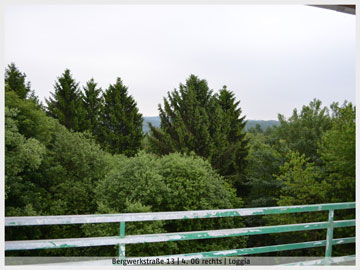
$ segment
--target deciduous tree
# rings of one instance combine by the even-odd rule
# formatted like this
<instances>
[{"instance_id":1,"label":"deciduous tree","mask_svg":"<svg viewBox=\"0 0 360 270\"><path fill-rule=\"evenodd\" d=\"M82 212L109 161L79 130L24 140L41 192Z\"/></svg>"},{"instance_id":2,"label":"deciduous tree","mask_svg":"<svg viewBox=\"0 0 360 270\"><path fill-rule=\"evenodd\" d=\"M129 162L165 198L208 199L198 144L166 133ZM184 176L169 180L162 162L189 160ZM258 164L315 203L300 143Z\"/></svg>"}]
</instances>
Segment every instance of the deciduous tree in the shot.
<instances>
[{"instance_id":1,"label":"deciduous tree","mask_svg":"<svg viewBox=\"0 0 360 270\"><path fill-rule=\"evenodd\" d=\"M304 155L314 162L320 162L320 158L317 151L318 145L324 132L330 129L331 125L331 121L329 111L327 107L321 107L321 101L317 99L313 99L308 105L304 105L300 113L295 108L291 117L287 119L279 113L278 118L280 122L279 126L274 128L275 130L272 137L272 142L278 151L282 151L282 150L286 144L285 155L288 150L297 151L301 154L306 154Z\"/></svg>"},{"instance_id":2,"label":"deciduous tree","mask_svg":"<svg viewBox=\"0 0 360 270\"><path fill-rule=\"evenodd\" d=\"M100 213L147 212L196 210L237 208L242 206L242 200L236 197L234 189L218 174L213 170L208 162L194 155L190 156L175 153L160 157L140 152L137 156L127 159L107 173L106 177L101 180L96 190L98 209ZM246 237L227 239L213 239L206 241L184 241L169 243L154 243L143 245L126 246L128 256L138 256L159 255L230 249L244 247L246 242ZM240 218L229 218L227 219L192 220L181 221L143 222L131 224L127 230L128 234L194 231L239 227L244 226ZM118 226L105 225L107 226L95 226L87 231L91 237L100 231L105 235L111 235L119 231ZM114 249L108 251L107 256L116 253Z\"/></svg>"}]
</instances>

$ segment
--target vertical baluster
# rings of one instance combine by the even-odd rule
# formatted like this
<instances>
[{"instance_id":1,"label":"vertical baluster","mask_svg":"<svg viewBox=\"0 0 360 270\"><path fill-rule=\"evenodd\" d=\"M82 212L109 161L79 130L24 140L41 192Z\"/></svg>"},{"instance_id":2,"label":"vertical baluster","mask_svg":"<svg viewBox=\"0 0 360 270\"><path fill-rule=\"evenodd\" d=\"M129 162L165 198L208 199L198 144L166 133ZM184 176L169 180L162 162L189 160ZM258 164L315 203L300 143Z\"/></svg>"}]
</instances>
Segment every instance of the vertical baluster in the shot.
<instances>
[{"instance_id":1,"label":"vertical baluster","mask_svg":"<svg viewBox=\"0 0 360 270\"><path fill-rule=\"evenodd\" d=\"M325 262L326 264L330 264L330 260L332 255L332 249L333 231L334 212L334 210L329 210L329 214L328 219L329 226L327 229L326 247L325 254Z\"/></svg>"},{"instance_id":2,"label":"vertical baluster","mask_svg":"<svg viewBox=\"0 0 360 270\"><path fill-rule=\"evenodd\" d=\"M125 244L119 244L119 259L125 259ZM120 238L124 238L125 236L125 222L120 222Z\"/></svg>"}]
</instances>

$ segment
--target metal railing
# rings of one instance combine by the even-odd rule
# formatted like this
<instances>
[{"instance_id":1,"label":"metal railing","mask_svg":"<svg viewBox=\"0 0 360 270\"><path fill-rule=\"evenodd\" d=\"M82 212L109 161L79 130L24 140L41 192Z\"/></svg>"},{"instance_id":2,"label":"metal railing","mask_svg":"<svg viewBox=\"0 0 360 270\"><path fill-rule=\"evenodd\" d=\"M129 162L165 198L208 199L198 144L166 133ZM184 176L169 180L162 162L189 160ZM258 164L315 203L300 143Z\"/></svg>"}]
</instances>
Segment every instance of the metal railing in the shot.
<instances>
[{"instance_id":1,"label":"metal railing","mask_svg":"<svg viewBox=\"0 0 360 270\"><path fill-rule=\"evenodd\" d=\"M326 229L327 233L326 239L319 241L304 242L287 244L238 249L163 256L165 258L173 258L189 260L195 258L209 258L229 256L238 256L317 247L325 246L325 257L322 262L331 263L332 245L355 243L355 237L333 239L333 232L334 228L355 226L355 219L334 221L334 210L355 209L355 202L348 202L344 203L338 203L273 207L210 210L142 213L120 214L77 215L59 216L41 216L5 217L5 226L31 226L100 223L109 223L120 222L119 235L108 237L57 239L14 241L5 241L5 251L84 247L119 245L119 258L125 258L125 245L132 244L189 240L219 238L238 236L256 235L287 232ZM231 217L311 212L328 211L328 221L296 224L256 227L214 230L138 235L125 235L125 222L192 219ZM336 257L336 262L355 260L355 255L340 257ZM317 260L317 264L322 263Z\"/></svg>"}]
</instances>

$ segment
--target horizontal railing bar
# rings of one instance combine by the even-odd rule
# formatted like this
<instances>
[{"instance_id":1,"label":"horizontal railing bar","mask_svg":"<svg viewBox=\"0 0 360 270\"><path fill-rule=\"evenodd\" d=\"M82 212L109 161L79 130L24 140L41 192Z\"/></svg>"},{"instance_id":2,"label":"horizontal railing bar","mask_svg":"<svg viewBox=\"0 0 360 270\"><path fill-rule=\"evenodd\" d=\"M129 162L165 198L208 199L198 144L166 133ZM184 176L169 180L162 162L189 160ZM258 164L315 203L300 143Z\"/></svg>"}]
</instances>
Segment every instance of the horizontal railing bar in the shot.
<instances>
[{"instance_id":1,"label":"horizontal railing bar","mask_svg":"<svg viewBox=\"0 0 360 270\"><path fill-rule=\"evenodd\" d=\"M310 248L326 246L326 240L319 240L321 241L316 241L295 243L278 245L249 248L236 249L219 251L202 252L196 253L183 254L171 255L160 256L146 257L140 257L143 259L150 259L154 258L167 259L167 258L172 259L189 260L197 258L212 258L230 256L238 256L256 254L272 252L292 250ZM355 243L356 237L349 237L347 238L343 238L333 239L332 243L333 245L344 244ZM136 260L136 257L132 258ZM127 259L132 259L131 257Z\"/></svg>"},{"instance_id":2,"label":"horizontal railing bar","mask_svg":"<svg viewBox=\"0 0 360 270\"><path fill-rule=\"evenodd\" d=\"M42 216L8 217L5 218L5 226L18 226L41 225L77 224L98 223L123 222L148 221L161 220L193 219L204 218L230 217L259 215L278 214L293 213L308 212L332 210L350 209L355 208L355 202L346 202L342 203L319 204L309 205L284 206L276 207L245 208L235 209L207 210L186 211L166 212L137 213L115 214L102 214L86 215Z\"/></svg>"},{"instance_id":3,"label":"horizontal railing bar","mask_svg":"<svg viewBox=\"0 0 360 270\"><path fill-rule=\"evenodd\" d=\"M356 256L354 255L348 255L350 256L334 257L326 258L322 259L306 261L303 261L294 263L284 264L280 266L302 266L319 265L323 265L328 262L331 264L336 264L345 262L354 261L356 260Z\"/></svg>"},{"instance_id":4,"label":"horizontal railing bar","mask_svg":"<svg viewBox=\"0 0 360 270\"><path fill-rule=\"evenodd\" d=\"M60 239L46 240L7 241L5 241L5 250L20 250L43 249L59 248L78 247L101 246L121 244L129 244L146 243L159 242L174 241L217 238L251 235L298 231L322 229L328 228L331 225L327 222L317 222L313 223L309 223L258 227L216 230L183 232L159 234L136 235L132 235L121 238L118 236L107 237L85 238ZM351 220L343 220L333 222L333 228L355 226L355 219Z\"/></svg>"}]
</instances>

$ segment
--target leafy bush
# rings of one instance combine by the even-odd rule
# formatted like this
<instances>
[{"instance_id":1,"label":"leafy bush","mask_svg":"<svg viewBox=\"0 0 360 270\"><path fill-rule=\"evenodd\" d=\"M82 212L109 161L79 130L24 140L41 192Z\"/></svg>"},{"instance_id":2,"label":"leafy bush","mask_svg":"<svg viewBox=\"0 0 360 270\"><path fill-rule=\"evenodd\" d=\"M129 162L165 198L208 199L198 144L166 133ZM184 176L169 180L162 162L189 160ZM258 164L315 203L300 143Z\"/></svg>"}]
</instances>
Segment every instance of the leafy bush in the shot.
<instances>
[{"instance_id":1,"label":"leafy bush","mask_svg":"<svg viewBox=\"0 0 360 270\"><path fill-rule=\"evenodd\" d=\"M98 212L105 213L174 211L238 208L242 206L242 201L236 197L235 192L211 167L209 163L194 155L187 156L176 153L161 157L142 152L138 155L125 160L107 174L105 178L100 181L95 193L98 206ZM139 256L196 252L237 248L244 247L247 239L243 236L241 239L237 238L184 241L180 242L128 245L126 249L127 256ZM167 221L126 223L126 235L136 234L190 231L240 227L244 225L240 218L221 218L223 219ZM119 225L99 225L85 226L87 234L92 236L96 234L107 235L119 235ZM101 254L112 256L117 253L113 250L108 250L106 254Z\"/></svg>"}]
</instances>

